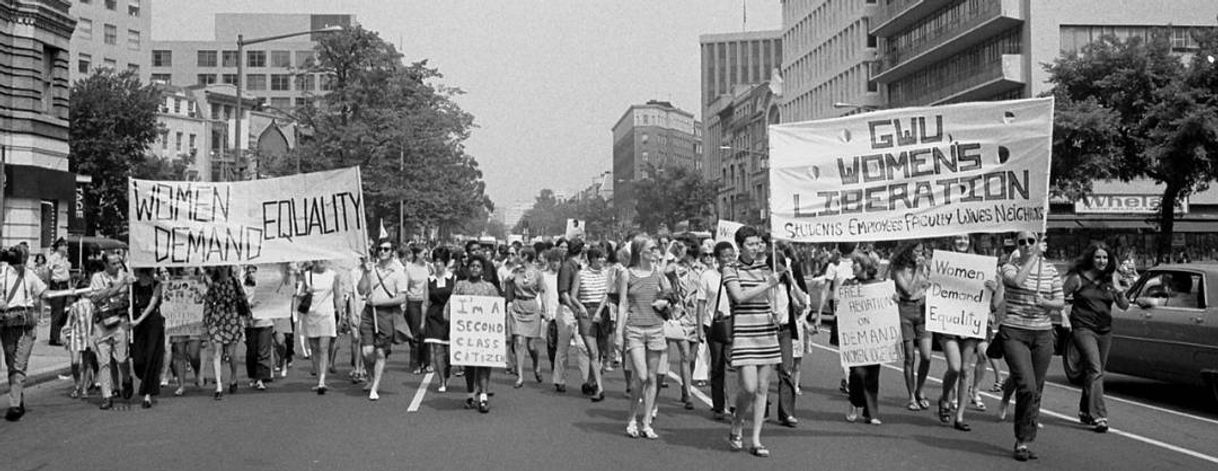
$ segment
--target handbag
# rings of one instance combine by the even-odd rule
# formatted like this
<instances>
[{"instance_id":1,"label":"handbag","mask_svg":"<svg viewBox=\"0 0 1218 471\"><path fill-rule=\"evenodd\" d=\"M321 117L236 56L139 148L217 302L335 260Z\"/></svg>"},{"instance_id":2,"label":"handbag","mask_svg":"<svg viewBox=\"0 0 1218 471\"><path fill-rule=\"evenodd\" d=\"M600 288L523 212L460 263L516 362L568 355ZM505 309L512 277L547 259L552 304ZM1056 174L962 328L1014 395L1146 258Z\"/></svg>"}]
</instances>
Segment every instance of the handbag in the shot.
<instances>
[{"instance_id":1,"label":"handbag","mask_svg":"<svg viewBox=\"0 0 1218 471\"><path fill-rule=\"evenodd\" d=\"M712 320L709 336L710 340L718 343L731 344L734 338L734 324L732 315L727 317L717 318ZM718 309L721 295L724 290L724 286L721 280L712 309L714 310L714 315L718 315Z\"/></svg>"},{"instance_id":2,"label":"handbag","mask_svg":"<svg viewBox=\"0 0 1218 471\"><path fill-rule=\"evenodd\" d=\"M995 334L993 338L990 342L985 352L985 353L988 358L997 360L1004 358L1004 352L1003 348L1004 336L1003 332L1000 328Z\"/></svg>"},{"instance_id":3,"label":"handbag","mask_svg":"<svg viewBox=\"0 0 1218 471\"><path fill-rule=\"evenodd\" d=\"M235 305L237 313L240 317L252 317L252 309L250 305L249 300L246 296L243 288L236 278L230 278L236 291Z\"/></svg>"},{"instance_id":4,"label":"handbag","mask_svg":"<svg viewBox=\"0 0 1218 471\"><path fill-rule=\"evenodd\" d=\"M313 297L311 290L312 282L311 271L309 274L309 282L304 285L304 292L299 298L297 306L297 312L301 314L308 314L311 308Z\"/></svg>"},{"instance_id":5,"label":"handbag","mask_svg":"<svg viewBox=\"0 0 1218 471\"><path fill-rule=\"evenodd\" d=\"M671 340L686 340L688 337L682 324L677 319L669 319L664 321L663 326L663 334L666 339Z\"/></svg>"}]
</instances>

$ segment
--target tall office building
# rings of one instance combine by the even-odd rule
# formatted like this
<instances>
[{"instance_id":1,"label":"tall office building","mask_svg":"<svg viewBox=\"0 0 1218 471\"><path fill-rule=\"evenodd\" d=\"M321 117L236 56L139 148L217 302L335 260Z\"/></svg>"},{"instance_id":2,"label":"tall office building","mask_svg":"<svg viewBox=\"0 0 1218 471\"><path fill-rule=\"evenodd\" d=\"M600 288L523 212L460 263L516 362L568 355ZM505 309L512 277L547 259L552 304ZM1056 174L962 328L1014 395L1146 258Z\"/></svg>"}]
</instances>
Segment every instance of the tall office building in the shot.
<instances>
[{"instance_id":1,"label":"tall office building","mask_svg":"<svg viewBox=\"0 0 1218 471\"><path fill-rule=\"evenodd\" d=\"M770 80L774 70L782 66L783 44L780 30L701 35L699 39L701 50L701 114L703 121L703 138L705 145L702 166L705 178L713 180L718 177L722 163L730 150L720 148L727 142L722 139L722 130L716 115L709 107L723 95L729 98L741 89Z\"/></svg>"},{"instance_id":2,"label":"tall office building","mask_svg":"<svg viewBox=\"0 0 1218 471\"><path fill-rule=\"evenodd\" d=\"M151 55L151 80L181 86L222 84L237 85L237 60L245 60L243 84L246 96L264 99L267 104L275 108L287 110L305 103L328 90L329 77L309 71L314 61L315 37L304 36L246 46L244 58L237 58L237 38L240 33L248 40L271 36L317 30L330 26L349 27L355 23L354 15L282 14L216 14L215 19L215 36L213 40L195 41L159 39L152 42Z\"/></svg>"},{"instance_id":3,"label":"tall office building","mask_svg":"<svg viewBox=\"0 0 1218 471\"><path fill-rule=\"evenodd\" d=\"M659 168L677 166L699 169L700 157L703 153L701 123L695 120L692 113L677 108L668 102L651 100L642 105L632 105L613 127L613 169L614 189L612 200L620 221L630 220L636 212L635 203L634 182L645 177L646 170L650 165Z\"/></svg>"},{"instance_id":4,"label":"tall office building","mask_svg":"<svg viewBox=\"0 0 1218 471\"><path fill-rule=\"evenodd\" d=\"M874 17L878 10L877 0L784 0L782 4L784 57L782 68L782 94L781 117L783 122L795 122L834 117L879 107L884 103L876 84L870 81L870 64L876 57L876 38L868 33Z\"/></svg>"},{"instance_id":5,"label":"tall office building","mask_svg":"<svg viewBox=\"0 0 1218 471\"><path fill-rule=\"evenodd\" d=\"M151 44L151 0L72 0L70 13L78 22L70 43L70 80L74 82L88 75L95 67L106 67L117 70L130 69L136 71L141 81L148 82Z\"/></svg>"},{"instance_id":6,"label":"tall office building","mask_svg":"<svg viewBox=\"0 0 1218 471\"><path fill-rule=\"evenodd\" d=\"M0 163L5 182L0 192L0 246L7 247L24 241L34 250L49 247L55 239L66 234L69 228L82 229L76 208L76 176L69 171L69 134L68 117L69 43L76 25L69 13L69 4L58 0L0 0L0 91Z\"/></svg>"}]
</instances>

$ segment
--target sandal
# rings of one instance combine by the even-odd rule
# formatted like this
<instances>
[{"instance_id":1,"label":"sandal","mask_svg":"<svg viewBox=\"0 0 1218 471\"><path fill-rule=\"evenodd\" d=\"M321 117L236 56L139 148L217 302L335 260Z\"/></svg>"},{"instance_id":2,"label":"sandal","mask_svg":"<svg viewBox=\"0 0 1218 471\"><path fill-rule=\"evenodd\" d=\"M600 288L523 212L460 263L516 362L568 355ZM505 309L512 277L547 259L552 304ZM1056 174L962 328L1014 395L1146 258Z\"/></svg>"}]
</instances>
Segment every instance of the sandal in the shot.
<instances>
[{"instance_id":1,"label":"sandal","mask_svg":"<svg viewBox=\"0 0 1218 471\"><path fill-rule=\"evenodd\" d=\"M849 411L845 417L846 421L852 423L856 422L859 418L860 414L859 413L859 408L851 406Z\"/></svg>"},{"instance_id":2,"label":"sandal","mask_svg":"<svg viewBox=\"0 0 1218 471\"><path fill-rule=\"evenodd\" d=\"M911 411L919 411L924 410L916 399L911 399L907 405L907 409Z\"/></svg>"},{"instance_id":3,"label":"sandal","mask_svg":"<svg viewBox=\"0 0 1218 471\"><path fill-rule=\"evenodd\" d=\"M755 456L760 457L766 458L770 457L770 451L765 447L761 445L757 445L750 449L750 453Z\"/></svg>"},{"instance_id":4,"label":"sandal","mask_svg":"<svg viewBox=\"0 0 1218 471\"><path fill-rule=\"evenodd\" d=\"M744 446L742 440L742 434L729 434L728 440L730 449L734 452L743 450Z\"/></svg>"},{"instance_id":5,"label":"sandal","mask_svg":"<svg viewBox=\"0 0 1218 471\"><path fill-rule=\"evenodd\" d=\"M70 392L69 397L72 399L78 399L80 396L80 391L75 389Z\"/></svg>"},{"instance_id":6,"label":"sandal","mask_svg":"<svg viewBox=\"0 0 1218 471\"><path fill-rule=\"evenodd\" d=\"M952 419L952 412L950 407L950 403L939 402L938 407L938 416L940 421L945 424L950 423Z\"/></svg>"},{"instance_id":7,"label":"sandal","mask_svg":"<svg viewBox=\"0 0 1218 471\"><path fill-rule=\"evenodd\" d=\"M976 410L984 412L987 411L987 405L983 402L982 398L979 394L974 396L971 402L972 407Z\"/></svg>"},{"instance_id":8,"label":"sandal","mask_svg":"<svg viewBox=\"0 0 1218 471\"><path fill-rule=\"evenodd\" d=\"M640 434L641 437L654 440L659 438L658 434L650 426L646 426L641 429Z\"/></svg>"},{"instance_id":9,"label":"sandal","mask_svg":"<svg viewBox=\"0 0 1218 471\"><path fill-rule=\"evenodd\" d=\"M639 438L639 431L637 422L633 421L627 423L626 430L626 435L631 438Z\"/></svg>"},{"instance_id":10,"label":"sandal","mask_svg":"<svg viewBox=\"0 0 1218 471\"><path fill-rule=\"evenodd\" d=\"M957 430L967 432L971 431L971 427L967 423L960 421L955 421L952 427Z\"/></svg>"},{"instance_id":11,"label":"sandal","mask_svg":"<svg viewBox=\"0 0 1218 471\"><path fill-rule=\"evenodd\" d=\"M930 409L931 402L924 397L916 397L916 399L920 408L924 410Z\"/></svg>"}]
</instances>

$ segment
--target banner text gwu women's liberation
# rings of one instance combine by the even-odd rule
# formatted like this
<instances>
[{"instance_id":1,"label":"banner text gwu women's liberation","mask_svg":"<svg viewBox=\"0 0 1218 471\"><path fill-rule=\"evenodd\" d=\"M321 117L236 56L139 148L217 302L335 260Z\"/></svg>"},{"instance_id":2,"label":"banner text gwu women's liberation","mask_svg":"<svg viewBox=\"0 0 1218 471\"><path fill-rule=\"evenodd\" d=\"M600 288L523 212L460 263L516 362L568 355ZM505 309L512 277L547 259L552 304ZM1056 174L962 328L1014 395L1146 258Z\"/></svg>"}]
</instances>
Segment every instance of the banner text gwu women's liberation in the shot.
<instances>
[{"instance_id":1,"label":"banner text gwu women's liberation","mask_svg":"<svg viewBox=\"0 0 1218 471\"><path fill-rule=\"evenodd\" d=\"M295 238L362 230L362 195L344 191L328 194L303 196L298 198L266 200L257 204L260 214L239 221L241 215L232 215L233 201L232 187L227 184L209 184L192 182L154 183L141 188L139 181L132 182L135 222L149 221L154 224L154 246L156 262L185 263L205 263L217 261L233 263L243 263L256 260L261 256L264 242L282 240L292 243Z\"/></svg>"}]
</instances>

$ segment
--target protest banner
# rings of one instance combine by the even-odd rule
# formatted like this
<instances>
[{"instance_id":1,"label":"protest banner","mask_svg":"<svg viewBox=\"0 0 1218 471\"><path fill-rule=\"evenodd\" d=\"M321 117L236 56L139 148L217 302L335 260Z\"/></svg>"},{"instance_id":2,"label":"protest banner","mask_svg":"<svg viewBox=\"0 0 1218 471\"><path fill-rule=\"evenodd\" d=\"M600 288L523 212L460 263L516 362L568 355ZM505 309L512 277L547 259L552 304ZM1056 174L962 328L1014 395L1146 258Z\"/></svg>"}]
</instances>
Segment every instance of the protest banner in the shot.
<instances>
[{"instance_id":1,"label":"protest banner","mask_svg":"<svg viewBox=\"0 0 1218 471\"><path fill-rule=\"evenodd\" d=\"M450 363L457 366L506 367L506 345L505 341L506 323L504 299L500 297L453 295L449 301L451 328Z\"/></svg>"},{"instance_id":2,"label":"protest banner","mask_svg":"<svg viewBox=\"0 0 1218 471\"><path fill-rule=\"evenodd\" d=\"M847 367L899 362L903 359L901 328L898 309L894 300L895 286L893 280L874 284L844 284L838 289L837 296L838 302L837 321L841 366Z\"/></svg>"},{"instance_id":3,"label":"protest banner","mask_svg":"<svg viewBox=\"0 0 1218 471\"><path fill-rule=\"evenodd\" d=\"M986 338L992 291L984 286L987 280L996 282L997 272L997 257L977 255L935 250L931 262L930 287L926 294L926 306L925 317L927 329L932 332L971 338Z\"/></svg>"},{"instance_id":4,"label":"protest banner","mask_svg":"<svg viewBox=\"0 0 1218 471\"><path fill-rule=\"evenodd\" d=\"M367 253L368 235L359 168L352 168L244 182L218 182L129 180L130 264L137 267L192 267L356 258Z\"/></svg>"},{"instance_id":5,"label":"protest banner","mask_svg":"<svg viewBox=\"0 0 1218 471\"><path fill-rule=\"evenodd\" d=\"M737 230L743 226L743 224L732 221L720 219L717 224L715 238L716 242L726 241L732 244L733 247L737 248L734 237Z\"/></svg>"},{"instance_id":6,"label":"protest banner","mask_svg":"<svg viewBox=\"0 0 1218 471\"><path fill-rule=\"evenodd\" d=\"M1053 104L1052 98L1043 98L885 110L832 119L769 126L771 232L778 239L800 242L821 243L849 240L882 241L947 236L964 233L1043 232L1048 212L1048 190Z\"/></svg>"},{"instance_id":7,"label":"protest banner","mask_svg":"<svg viewBox=\"0 0 1218 471\"><path fill-rule=\"evenodd\" d=\"M204 334L203 320L204 308L204 297L208 288L201 280L193 278L171 278L163 283L162 290L161 313L165 320L166 335L170 336L179 335L199 336Z\"/></svg>"},{"instance_id":8,"label":"protest banner","mask_svg":"<svg viewBox=\"0 0 1218 471\"><path fill-rule=\"evenodd\" d=\"M566 226L565 237L567 240L582 239L585 237L585 229L586 231L585 221L577 219L568 218Z\"/></svg>"},{"instance_id":9,"label":"protest banner","mask_svg":"<svg viewBox=\"0 0 1218 471\"><path fill-rule=\"evenodd\" d=\"M253 291L253 298L251 302L252 317L256 319L270 319L291 317L293 311L292 304L295 287L294 281L290 275L287 264L274 264L270 265L256 265L257 271L255 275L256 284Z\"/></svg>"}]
</instances>

